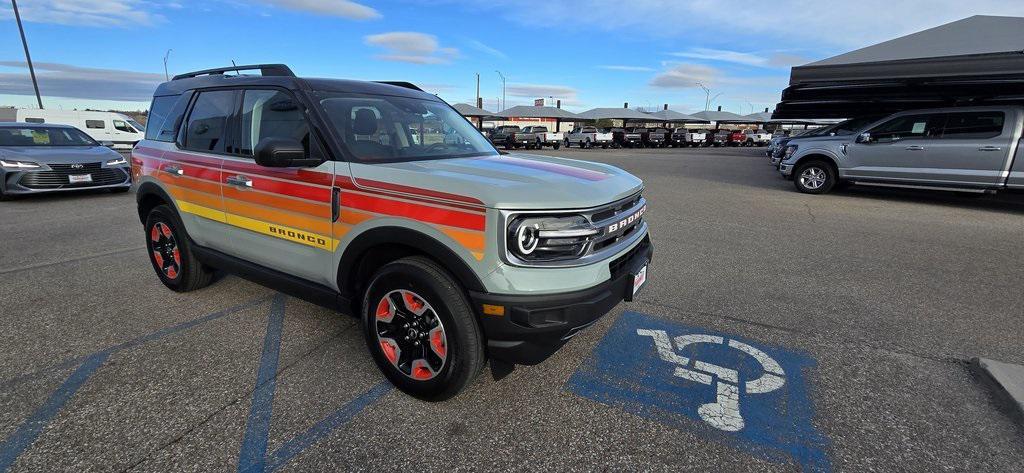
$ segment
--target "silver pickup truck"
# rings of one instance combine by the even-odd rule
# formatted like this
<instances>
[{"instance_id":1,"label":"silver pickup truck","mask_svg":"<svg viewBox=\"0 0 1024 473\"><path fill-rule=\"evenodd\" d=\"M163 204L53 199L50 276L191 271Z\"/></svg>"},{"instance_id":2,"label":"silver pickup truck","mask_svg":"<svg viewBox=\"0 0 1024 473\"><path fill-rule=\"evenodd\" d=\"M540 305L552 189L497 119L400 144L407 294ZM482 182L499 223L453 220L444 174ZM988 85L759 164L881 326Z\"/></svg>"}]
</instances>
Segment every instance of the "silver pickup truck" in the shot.
<instances>
[{"instance_id":1,"label":"silver pickup truck","mask_svg":"<svg viewBox=\"0 0 1024 473\"><path fill-rule=\"evenodd\" d=\"M1024 189L1024 158L1015 159L1021 146L1024 132L1024 106L984 106L904 111L870 123L854 134L843 136L825 136L792 141L785 149L779 171L784 177L792 178L798 191L813 194L826 193L841 181L862 185L947 190L965 192L990 193L1005 189Z\"/></svg>"}]
</instances>

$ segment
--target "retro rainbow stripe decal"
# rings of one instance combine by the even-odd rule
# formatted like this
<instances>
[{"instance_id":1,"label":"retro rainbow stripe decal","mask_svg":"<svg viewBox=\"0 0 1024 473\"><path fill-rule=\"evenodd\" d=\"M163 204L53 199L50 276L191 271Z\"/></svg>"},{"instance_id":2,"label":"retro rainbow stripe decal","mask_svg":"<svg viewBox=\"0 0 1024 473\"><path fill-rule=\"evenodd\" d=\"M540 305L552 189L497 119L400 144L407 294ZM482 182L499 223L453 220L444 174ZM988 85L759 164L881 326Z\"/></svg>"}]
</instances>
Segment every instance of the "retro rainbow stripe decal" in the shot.
<instances>
[{"instance_id":1,"label":"retro rainbow stripe decal","mask_svg":"<svg viewBox=\"0 0 1024 473\"><path fill-rule=\"evenodd\" d=\"M336 182L331 174L301 169L270 169L254 164L168 151L158 158L160 151L144 147L134 149L132 162L134 176L149 175L160 181L175 200L180 211L266 235L328 251L336 251L341 239L356 225L369 220L386 217L411 219L431 225L463 246L477 260L483 260L485 248L485 207L481 201L465 196L370 180L356 180L340 175ZM340 188L340 219L332 223L331 195L332 184ZM226 183L226 178L240 174L252 180L252 188L240 189ZM165 172L169 166L181 168L182 175Z\"/></svg>"}]
</instances>

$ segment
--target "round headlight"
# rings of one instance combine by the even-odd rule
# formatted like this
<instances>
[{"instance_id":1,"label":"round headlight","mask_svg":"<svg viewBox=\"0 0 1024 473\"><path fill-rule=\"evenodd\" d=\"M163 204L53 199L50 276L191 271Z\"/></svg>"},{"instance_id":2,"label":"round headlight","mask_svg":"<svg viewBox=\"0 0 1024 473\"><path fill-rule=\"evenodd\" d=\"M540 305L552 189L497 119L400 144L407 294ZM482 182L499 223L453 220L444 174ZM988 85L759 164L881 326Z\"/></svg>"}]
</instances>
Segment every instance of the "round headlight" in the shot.
<instances>
[{"instance_id":1,"label":"round headlight","mask_svg":"<svg viewBox=\"0 0 1024 473\"><path fill-rule=\"evenodd\" d=\"M520 254L525 255L531 254L537 248L539 241L538 234L539 230L536 225L532 226L522 224L516 232L516 244Z\"/></svg>"}]
</instances>

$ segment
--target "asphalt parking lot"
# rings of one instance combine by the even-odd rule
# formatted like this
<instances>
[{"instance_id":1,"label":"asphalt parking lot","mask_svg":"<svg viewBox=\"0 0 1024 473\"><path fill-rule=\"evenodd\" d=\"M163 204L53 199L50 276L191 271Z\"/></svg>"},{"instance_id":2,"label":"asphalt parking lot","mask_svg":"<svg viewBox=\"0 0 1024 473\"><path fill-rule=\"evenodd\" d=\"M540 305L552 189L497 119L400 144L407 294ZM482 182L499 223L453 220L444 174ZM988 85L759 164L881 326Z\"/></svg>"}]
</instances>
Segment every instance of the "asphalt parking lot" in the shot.
<instances>
[{"instance_id":1,"label":"asphalt parking lot","mask_svg":"<svg viewBox=\"0 0 1024 473\"><path fill-rule=\"evenodd\" d=\"M133 194L96 193L22 199L0 205L0 471L417 470L480 470L971 471L1024 471L1024 433L969 371L966 361L974 356L1024 364L1024 264L1024 196L968 197L951 194L850 188L824 197L798 194L768 166L759 149L572 150L542 152L615 164L645 179L655 254L648 285L637 302L623 304L541 366L519 368L500 381L484 375L460 397L437 405L416 401L389 387L372 363L353 319L229 275L200 291L182 296L163 288L147 261ZM670 337L691 364L665 358L657 347L660 335Z\"/></svg>"}]
</instances>

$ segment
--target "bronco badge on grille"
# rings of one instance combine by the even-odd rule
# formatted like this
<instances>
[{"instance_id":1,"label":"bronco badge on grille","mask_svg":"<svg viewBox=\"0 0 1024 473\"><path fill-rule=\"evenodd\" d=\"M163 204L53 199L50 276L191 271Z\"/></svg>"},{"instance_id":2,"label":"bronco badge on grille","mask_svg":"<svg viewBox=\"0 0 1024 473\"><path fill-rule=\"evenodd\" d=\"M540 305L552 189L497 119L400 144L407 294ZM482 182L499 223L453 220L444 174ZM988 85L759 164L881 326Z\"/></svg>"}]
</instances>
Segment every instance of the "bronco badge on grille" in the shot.
<instances>
[{"instance_id":1,"label":"bronco badge on grille","mask_svg":"<svg viewBox=\"0 0 1024 473\"><path fill-rule=\"evenodd\" d=\"M619 221L608 226L607 233L612 233L616 231L624 228L636 221L639 220L646 210L646 205L645 205L634 213L623 219Z\"/></svg>"}]
</instances>

